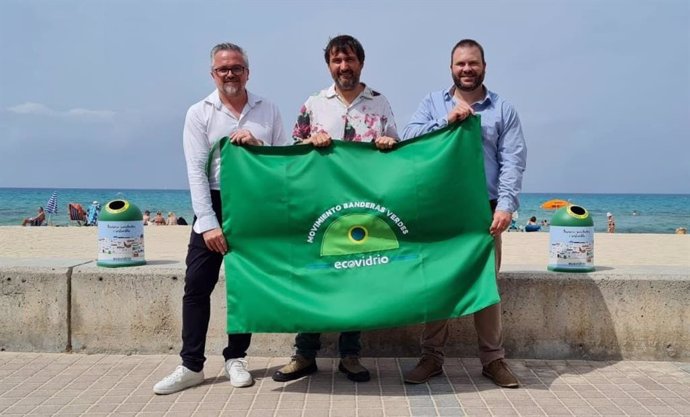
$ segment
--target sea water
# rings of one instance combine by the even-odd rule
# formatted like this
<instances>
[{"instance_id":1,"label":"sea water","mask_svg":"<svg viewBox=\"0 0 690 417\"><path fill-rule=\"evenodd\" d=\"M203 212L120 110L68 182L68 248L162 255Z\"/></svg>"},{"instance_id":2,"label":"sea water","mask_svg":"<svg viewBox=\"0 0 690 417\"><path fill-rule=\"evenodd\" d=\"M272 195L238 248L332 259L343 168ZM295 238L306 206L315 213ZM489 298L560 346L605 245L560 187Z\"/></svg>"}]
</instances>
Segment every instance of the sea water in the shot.
<instances>
[{"instance_id":1,"label":"sea water","mask_svg":"<svg viewBox=\"0 0 690 417\"><path fill-rule=\"evenodd\" d=\"M555 198L568 200L587 209L592 215L596 232L605 232L607 227L606 213L610 212L615 216L617 233L673 233L679 226L690 230L690 194L583 194L561 193L525 193L520 196L517 224L523 227L531 216L536 216L539 222L544 219L550 220L554 212L539 208L542 202ZM178 218L183 217L191 224L193 213L189 190L156 190L78 189L0 188L0 226L19 225L25 217L34 216L39 206L45 207L48 200L54 191L58 193L58 213L51 216L51 224L65 226L70 224L67 204L73 202L81 204L86 211L93 201L97 201L103 206L106 202L116 199L125 199L138 206L142 212L148 209L153 215L160 210L165 218L169 212L174 212Z\"/></svg>"}]
</instances>

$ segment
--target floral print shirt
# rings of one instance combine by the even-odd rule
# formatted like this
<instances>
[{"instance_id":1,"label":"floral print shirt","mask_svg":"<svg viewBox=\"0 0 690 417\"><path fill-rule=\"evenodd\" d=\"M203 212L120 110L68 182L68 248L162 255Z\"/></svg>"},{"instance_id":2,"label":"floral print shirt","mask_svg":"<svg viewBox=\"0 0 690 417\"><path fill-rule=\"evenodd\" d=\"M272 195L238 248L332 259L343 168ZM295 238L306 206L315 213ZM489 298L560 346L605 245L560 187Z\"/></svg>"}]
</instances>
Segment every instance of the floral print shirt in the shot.
<instances>
[{"instance_id":1,"label":"floral print shirt","mask_svg":"<svg viewBox=\"0 0 690 417\"><path fill-rule=\"evenodd\" d=\"M327 133L332 139L348 141L365 142L370 142L381 136L388 136L399 140L393 114L388 100L381 94L366 86L357 98L348 106L338 95L333 84L329 88L309 97L301 108L299 115L292 134L296 142L306 139L315 133Z\"/></svg>"}]
</instances>

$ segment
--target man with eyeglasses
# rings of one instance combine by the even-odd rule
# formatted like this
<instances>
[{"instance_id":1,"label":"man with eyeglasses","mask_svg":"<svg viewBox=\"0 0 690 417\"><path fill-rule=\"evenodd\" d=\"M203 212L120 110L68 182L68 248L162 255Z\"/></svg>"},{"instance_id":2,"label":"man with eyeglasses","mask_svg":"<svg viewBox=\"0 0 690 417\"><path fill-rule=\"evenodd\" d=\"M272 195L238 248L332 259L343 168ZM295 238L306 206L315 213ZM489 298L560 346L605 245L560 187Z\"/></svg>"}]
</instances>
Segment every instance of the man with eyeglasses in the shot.
<instances>
[{"instance_id":1,"label":"man with eyeglasses","mask_svg":"<svg viewBox=\"0 0 690 417\"><path fill-rule=\"evenodd\" d=\"M343 35L331 39L324 50L324 57L334 82L330 87L308 98L302 107L293 131L293 137L297 143L310 144L317 147L329 146L333 139L361 142L374 142L378 149L392 149L399 139L391 107L386 98L360 81L360 76L364 63L365 54L362 46L354 37ZM317 372L316 355L321 346L319 333L299 333L295 340L296 352L289 363L274 373L273 380L282 382L296 379ZM351 381L362 382L370 380L370 373L359 361L361 347L359 331L341 332L339 339L340 362L339 368Z\"/></svg>"},{"instance_id":2,"label":"man with eyeglasses","mask_svg":"<svg viewBox=\"0 0 690 417\"><path fill-rule=\"evenodd\" d=\"M218 150L212 157L211 172L207 175L206 166L212 146L222 137L228 136L234 145L255 145L278 146L292 144L285 133L278 108L272 103L247 91L246 84L249 78L249 65L247 56L242 48L231 43L223 43L215 46L211 51L211 75L217 88L206 98L191 106L187 113L183 133L183 143L193 209L195 214L186 261L187 265L183 300L181 365L155 385L153 389L156 394L170 394L200 384L204 381L203 367L205 360L204 352L210 314L210 296L217 282L223 256L229 250L222 228L219 184L220 164ZM253 385L253 379L247 369L246 352L250 344L251 334L228 334L228 346L223 350L225 373L233 386L242 387Z\"/></svg>"}]
</instances>

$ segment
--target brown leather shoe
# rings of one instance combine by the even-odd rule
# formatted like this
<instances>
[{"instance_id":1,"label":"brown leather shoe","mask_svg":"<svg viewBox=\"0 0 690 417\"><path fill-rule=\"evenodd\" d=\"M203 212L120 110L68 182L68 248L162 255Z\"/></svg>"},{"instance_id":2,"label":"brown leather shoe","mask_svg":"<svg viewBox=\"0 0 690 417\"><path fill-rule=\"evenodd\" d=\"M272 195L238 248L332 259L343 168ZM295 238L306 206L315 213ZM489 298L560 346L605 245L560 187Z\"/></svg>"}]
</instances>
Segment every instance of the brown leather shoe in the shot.
<instances>
[{"instance_id":1,"label":"brown leather shoe","mask_svg":"<svg viewBox=\"0 0 690 417\"><path fill-rule=\"evenodd\" d=\"M482 375L492 380L498 386L506 388L519 388L519 382L508 366L504 359L497 359L482 369Z\"/></svg>"},{"instance_id":2,"label":"brown leather shoe","mask_svg":"<svg viewBox=\"0 0 690 417\"><path fill-rule=\"evenodd\" d=\"M439 375L443 373L442 364L430 356L422 356L415 368L404 374L404 382L412 384L421 384L427 382L431 377Z\"/></svg>"},{"instance_id":3,"label":"brown leather shoe","mask_svg":"<svg viewBox=\"0 0 690 417\"><path fill-rule=\"evenodd\" d=\"M370 380L370 373L360 362L358 357L348 356L341 359L339 365L339 371L340 371L346 374L348 379L355 382L365 382Z\"/></svg>"},{"instance_id":4,"label":"brown leather shoe","mask_svg":"<svg viewBox=\"0 0 690 417\"><path fill-rule=\"evenodd\" d=\"M308 359L296 353L292 358L291 361L273 374L272 379L278 382L285 382L297 379L310 374L317 372L317 367L315 359Z\"/></svg>"}]
</instances>

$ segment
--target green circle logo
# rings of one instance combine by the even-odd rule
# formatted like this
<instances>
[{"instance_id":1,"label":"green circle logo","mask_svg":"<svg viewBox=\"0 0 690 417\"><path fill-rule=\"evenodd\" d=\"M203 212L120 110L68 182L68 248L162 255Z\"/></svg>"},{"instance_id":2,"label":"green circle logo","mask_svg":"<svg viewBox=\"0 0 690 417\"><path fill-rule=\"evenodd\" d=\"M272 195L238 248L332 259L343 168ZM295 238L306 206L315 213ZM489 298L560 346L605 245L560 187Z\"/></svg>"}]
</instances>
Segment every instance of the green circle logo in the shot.
<instances>
[{"instance_id":1,"label":"green circle logo","mask_svg":"<svg viewBox=\"0 0 690 417\"><path fill-rule=\"evenodd\" d=\"M348 231L348 238L354 243L359 244L363 244L366 240L368 236L368 232L366 228L360 225L351 227Z\"/></svg>"}]
</instances>

